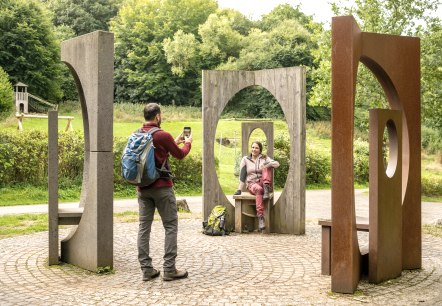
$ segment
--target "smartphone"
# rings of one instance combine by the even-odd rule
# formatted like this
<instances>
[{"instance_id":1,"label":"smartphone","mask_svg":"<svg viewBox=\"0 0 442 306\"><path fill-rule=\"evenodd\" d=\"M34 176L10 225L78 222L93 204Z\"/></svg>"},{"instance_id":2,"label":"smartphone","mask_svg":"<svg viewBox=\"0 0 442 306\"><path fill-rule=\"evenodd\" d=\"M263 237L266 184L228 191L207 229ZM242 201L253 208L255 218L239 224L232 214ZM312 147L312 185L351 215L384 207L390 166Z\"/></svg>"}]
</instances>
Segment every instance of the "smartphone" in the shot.
<instances>
[{"instance_id":1,"label":"smartphone","mask_svg":"<svg viewBox=\"0 0 442 306\"><path fill-rule=\"evenodd\" d=\"M184 127L183 131L183 135L185 138L190 136L191 134L191 127Z\"/></svg>"}]
</instances>

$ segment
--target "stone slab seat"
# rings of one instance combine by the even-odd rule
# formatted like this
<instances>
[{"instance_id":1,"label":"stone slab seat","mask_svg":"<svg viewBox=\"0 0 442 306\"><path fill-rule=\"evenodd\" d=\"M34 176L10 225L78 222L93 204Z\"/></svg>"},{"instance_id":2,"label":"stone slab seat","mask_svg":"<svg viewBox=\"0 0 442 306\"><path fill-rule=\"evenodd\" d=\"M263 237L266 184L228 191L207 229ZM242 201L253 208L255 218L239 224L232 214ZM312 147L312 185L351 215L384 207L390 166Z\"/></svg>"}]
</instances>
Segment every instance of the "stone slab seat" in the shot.
<instances>
[{"instance_id":1,"label":"stone slab seat","mask_svg":"<svg viewBox=\"0 0 442 306\"><path fill-rule=\"evenodd\" d=\"M233 198L235 201L235 232L241 233L246 222L245 218L257 218L255 205L256 207L256 196L247 191L242 191L241 195L234 195ZM273 206L274 193L272 192L268 194L270 199L264 200L264 211L265 225L266 227L264 231L266 233L271 233L270 222L270 213ZM253 224L255 224L255 220L253 220ZM251 229L255 227L253 226Z\"/></svg>"},{"instance_id":2,"label":"stone slab seat","mask_svg":"<svg viewBox=\"0 0 442 306\"><path fill-rule=\"evenodd\" d=\"M58 211L58 220L59 220L58 224L61 225L78 225L82 216L83 212L83 207L79 207L77 208L59 208Z\"/></svg>"},{"instance_id":3,"label":"stone slab seat","mask_svg":"<svg viewBox=\"0 0 442 306\"><path fill-rule=\"evenodd\" d=\"M321 232L321 242L322 240L321 247L321 275L331 275L331 240L332 220L328 219L320 219L318 222L322 229ZM360 249L362 256L362 262L363 260L362 266L365 267L368 263L368 246L361 246ZM357 222L356 227L357 231L369 232L369 224L367 223ZM367 263L363 263L367 261Z\"/></svg>"}]
</instances>

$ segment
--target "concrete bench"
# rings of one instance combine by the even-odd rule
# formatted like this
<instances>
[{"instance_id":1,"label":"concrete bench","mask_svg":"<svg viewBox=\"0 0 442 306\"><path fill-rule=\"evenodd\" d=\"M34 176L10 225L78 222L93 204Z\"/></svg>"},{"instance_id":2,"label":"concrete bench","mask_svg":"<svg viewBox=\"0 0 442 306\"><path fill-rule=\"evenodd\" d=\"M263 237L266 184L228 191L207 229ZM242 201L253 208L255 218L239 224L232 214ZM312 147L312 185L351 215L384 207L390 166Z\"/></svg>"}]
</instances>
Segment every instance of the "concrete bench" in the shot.
<instances>
[{"instance_id":1,"label":"concrete bench","mask_svg":"<svg viewBox=\"0 0 442 306\"><path fill-rule=\"evenodd\" d=\"M59 208L58 211L58 225L78 225L82 216L83 212L83 207L80 207L76 208Z\"/></svg>"},{"instance_id":2,"label":"concrete bench","mask_svg":"<svg viewBox=\"0 0 442 306\"><path fill-rule=\"evenodd\" d=\"M233 198L235 201L235 232L241 233L245 227L250 231L254 230L257 226L256 203L256 196L247 191L242 191L241 195L234 195ZM264 231L266 234L271 232L270 214L273 206L274 192L269 193L269 199L264 200L264 211L265 225L266 227Z\"/></svg>"},{"instance_id":3,"label":"concrete bench","mask_svg":"<svg viewBox=\"0 0 442 306\"><path fill-rule=\"evenodd\" d=\"M321 234L321 242L322 240L321 247L321 275L331 275L331 242L332 220L319 220L318 223L322 227ZM369 224L363 223L357 223L356 226L357 231L369 232ZM360 249L362 256L362 261L368 263L368 246L364 246ZM367 265L362 262L362 266L364 267Z\"/></svg>"}]
</instances>

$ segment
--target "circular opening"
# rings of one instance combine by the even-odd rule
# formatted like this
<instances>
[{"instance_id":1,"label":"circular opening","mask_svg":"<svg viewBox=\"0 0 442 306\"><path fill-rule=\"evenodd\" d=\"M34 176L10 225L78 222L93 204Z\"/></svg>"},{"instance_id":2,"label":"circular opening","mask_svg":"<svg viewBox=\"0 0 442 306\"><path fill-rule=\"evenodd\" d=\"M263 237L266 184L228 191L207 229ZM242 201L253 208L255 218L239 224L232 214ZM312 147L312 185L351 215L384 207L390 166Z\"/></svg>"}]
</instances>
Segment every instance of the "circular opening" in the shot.
<instances>
[{"instance_id":1,"label":"circular opening","mask_svg":"<svg viewBox=\"0 0 442 306\"><path fill-rule=\"evenodd\" d=\"M273 122L274 138L273 158L279 161L281 166L275 171L274 180L274 187L277 192L283 189L287 176L289 164L290 148L290 139L288 131L288 126L285 120L281 107L274 97L264 88L260 86L252 86L244 89L236 94L226 105L217 124L215 135L214 148L215 167L219 183L223 191L233 205L232 199L228 196L235 192L239 183L239 168L241 160L243 156L242 149L242 132L241 128L242 122L265 121L269 121ZM260 141L263 145L263 152L267 155L267 139L265 134L261 128L255 128L250 135L247 152L249 154L252 141ZM248 105L252 96L259 96L258 101L254 104ZM256 113L256 109L260 109L260 113ZM274 204L277 200L276 196Z\"/></svg>"},{"instance_id":2,"label":"circular opening","mask_svg":"<svg viewBox=\"0 0 442 306\"><path fill-rule=\"evenodd\" d=\"M384 164L385 172L388 177L393 177L396 171L398 159L398 143L397 130L395 125L392 120L387 120L386 127L384 131L383 148L383 152Z\"/></svg>"}]
</instances>

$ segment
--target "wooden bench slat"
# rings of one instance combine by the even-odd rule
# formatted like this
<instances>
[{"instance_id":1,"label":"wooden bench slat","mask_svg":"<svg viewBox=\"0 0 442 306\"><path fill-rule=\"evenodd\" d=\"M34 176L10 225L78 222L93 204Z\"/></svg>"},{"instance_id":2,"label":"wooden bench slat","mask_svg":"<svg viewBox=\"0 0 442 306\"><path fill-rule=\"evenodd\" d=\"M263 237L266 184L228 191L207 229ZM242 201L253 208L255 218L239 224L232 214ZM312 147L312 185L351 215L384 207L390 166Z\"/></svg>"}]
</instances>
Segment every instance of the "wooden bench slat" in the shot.
<instances>
[{"instance_id":1,"label":"wooden bench slat","mask_svg":"<svg viewBox=\"0 0 442 306\"><path fill-rule=\"evenodd\" d=\"M365 223L357 223L356 225L356 229L359 231L369 231L369 224ZM333 227L332 226L332 221L330 220L322 219L318 221L318 225L325 226Z\"/></svg>"},{"instance_id":2,"label":"wooden bench slat","mask_svg":"<svg viewBox=\"0 0 442 306\"><path fill-rule=\"evenodd\" d=\"M251 194L248 192L242 192L241 195L233 195L233 199L244 200L255 200L256 198L256 196ZM269 193L269 198L273 198L274 194L273 192L271 193Z\"/></svg>"}]
</instances>

